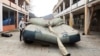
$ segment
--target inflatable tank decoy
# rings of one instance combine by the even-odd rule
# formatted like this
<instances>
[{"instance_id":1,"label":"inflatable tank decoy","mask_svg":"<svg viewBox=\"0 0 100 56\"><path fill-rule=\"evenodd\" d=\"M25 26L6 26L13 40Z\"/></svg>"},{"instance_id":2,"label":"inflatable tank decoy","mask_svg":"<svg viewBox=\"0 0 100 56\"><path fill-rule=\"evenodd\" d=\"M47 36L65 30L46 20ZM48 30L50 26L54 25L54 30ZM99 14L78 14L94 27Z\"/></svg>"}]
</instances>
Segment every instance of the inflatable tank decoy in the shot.
<instances>
[{"instance_id":1,"label":"inflatable tank decoy","mask_svg":"<svg viewBox=\"0 0 100 56\"><path fill-rule=\"evenodd\" d=\"M47 42L54 43L56 44L57 42L56 38L57 36L49 31L48 26L49 25L51 25L54 30L59 34L61 35L60 40L61 38L62 43L75 43L79 41L80 41L80 35L78 31L67 25L62 21L64 20L60 18L56 18L51 20L45 20L42 18L32 18L28 21L32 24L30 24L27 26L26 27L23 33L23 39L25 43L31 43L37 40L43 41Z\"/></svg>"}]
</instances>

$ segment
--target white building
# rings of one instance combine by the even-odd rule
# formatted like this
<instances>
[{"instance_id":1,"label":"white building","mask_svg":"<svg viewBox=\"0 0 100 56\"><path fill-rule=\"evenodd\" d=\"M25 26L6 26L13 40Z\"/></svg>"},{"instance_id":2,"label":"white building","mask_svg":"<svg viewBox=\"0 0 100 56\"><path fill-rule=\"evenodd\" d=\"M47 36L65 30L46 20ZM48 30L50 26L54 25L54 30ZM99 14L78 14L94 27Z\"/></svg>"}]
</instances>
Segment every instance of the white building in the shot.
<instances>
[{"instance_id":1,"label":"white building","mask_svg":"<svg viewBox=\"0 0 100 56\"><path fill-rule=\"evenodd\" d=\"M27 8L29 7L30 1L31 0L0 0L0 32L3 31L8 31L16 29L18 26L19 21L21 17L24 17L26 21L26 17L27 19L29 17L29 13Z\"/></svg>"},{"instance_id":2,"label":"white building","mask_svg":"<svg viewBox=\"0 0 100 56\"><path fill-rule=\"evenodd\" d=\"M83 30L85 34L89 34L87 33L91 30L92 31L99 31L100 33L100 22L99 24L100 20L100 17L97 16L100 16L100 0L58 0L58 2L54 7L53 12L55 17L60 17L64 19L66 23L67 24L75 28Z\"/></svg>"}]
</instances>

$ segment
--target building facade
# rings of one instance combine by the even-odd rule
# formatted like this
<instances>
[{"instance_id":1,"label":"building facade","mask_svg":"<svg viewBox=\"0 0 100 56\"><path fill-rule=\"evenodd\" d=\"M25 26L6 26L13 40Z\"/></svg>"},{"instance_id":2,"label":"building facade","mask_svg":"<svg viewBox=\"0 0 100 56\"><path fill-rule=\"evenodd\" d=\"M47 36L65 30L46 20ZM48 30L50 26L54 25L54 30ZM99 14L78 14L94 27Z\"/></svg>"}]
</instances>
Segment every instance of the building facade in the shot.
<instances>
[{"instance_id":1,"label":"building facade","mask_svg":"<svg viewBox=\"0 0 100 56\"><path fill-rule=\"evenodd\" d=\"M100 0L58 0L58 2L54 7L53 9L54 17L60 17L64 19L66 23L67 24L77 29L78 29L82 30L85 34L89 34L90 31L96 31L100 32L100 16L99 18L100 14Z\"/></svg>"},{"instance_id":2,"label":"building facade","mask_svg":"<svg viewBox=\"0 0 100 56\"><path fill-rule=\"evenodd\" d=\"M3 31L8 31L13 30L17 28L18 28L18 24L22 16L23 17L24 17L26 21L28 17L29 19L29 9L28 9L30 4L30 0L0 0L0 32Z\"/></svg>"}]
</instances>

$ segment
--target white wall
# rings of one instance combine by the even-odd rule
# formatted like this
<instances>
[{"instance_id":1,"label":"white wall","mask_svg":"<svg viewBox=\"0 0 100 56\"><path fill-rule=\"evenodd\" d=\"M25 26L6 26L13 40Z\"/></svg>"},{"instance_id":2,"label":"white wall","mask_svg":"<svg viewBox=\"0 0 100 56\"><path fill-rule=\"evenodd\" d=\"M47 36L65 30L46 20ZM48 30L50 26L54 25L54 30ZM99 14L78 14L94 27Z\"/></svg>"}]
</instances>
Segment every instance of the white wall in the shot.
<instances>
[{"instance_id":1,"label":"white wall","mask_svg":"<svg viewBox=\"0 0 100 56\"><path fill-rule=\"evenodd\" d=\"M3 22L2 18L3 14L2 16L2 11L3 7L2 9L2 3L0 1L0 32L3 31L3 24L2 20Z\"/></svg>"}]
</instances>

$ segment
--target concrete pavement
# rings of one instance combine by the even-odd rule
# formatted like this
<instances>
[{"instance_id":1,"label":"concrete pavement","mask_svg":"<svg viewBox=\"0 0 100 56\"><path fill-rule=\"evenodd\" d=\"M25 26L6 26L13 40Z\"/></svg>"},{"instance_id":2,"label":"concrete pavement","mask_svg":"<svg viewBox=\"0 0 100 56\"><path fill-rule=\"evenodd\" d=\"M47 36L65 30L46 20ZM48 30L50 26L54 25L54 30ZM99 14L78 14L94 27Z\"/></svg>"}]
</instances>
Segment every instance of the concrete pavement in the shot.
<instances>
[{"instance_id":1,"label":"concrete pavement","mask_svg":"<svg viewBox=\"0 0 100 56\"><path fill-rule=\"evenodd\" d=\"M38 43L34 43L29 45L24 43L25 42L20 42L19 39L19 32L10 32L14 35L12 37L8 38L4 37L0 37L0 56L62 56L57 46L55 46L50 44L50 46L44 46ZM74 45L66 45L66 47L71 54L71 56L100 56L99 53L100 55L100 35L87 35L83 36L82 34L81 40L82 41L78 42Z\"/></svg>"}]
</instances>

